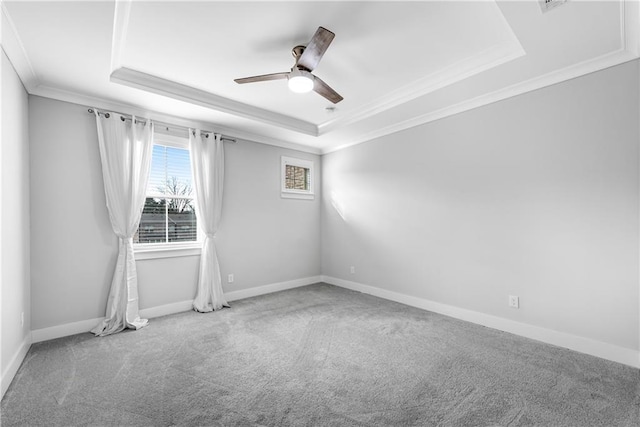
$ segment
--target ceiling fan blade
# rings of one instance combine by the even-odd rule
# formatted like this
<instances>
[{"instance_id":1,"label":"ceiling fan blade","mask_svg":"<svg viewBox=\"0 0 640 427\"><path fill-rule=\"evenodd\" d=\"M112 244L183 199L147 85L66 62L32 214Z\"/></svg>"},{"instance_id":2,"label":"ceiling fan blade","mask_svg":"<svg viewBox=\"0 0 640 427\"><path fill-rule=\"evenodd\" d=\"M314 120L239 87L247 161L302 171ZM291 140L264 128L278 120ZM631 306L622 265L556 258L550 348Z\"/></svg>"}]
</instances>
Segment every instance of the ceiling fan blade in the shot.
<instances>
[{"instance_id":1,"label":"ceiling fan blade","mask_svg":"<svg viewBox=\"0 0 640 427\"><path fill-rule=\"evenodd\" d=\"M340 95L318 77L314 76L314 86L313 90L333 103L336 104L344 98Z\"/></svg>"},{"instance_id":2,"label":"ceiling fan blade","mask_svg":"<svg viewBox=\"0 0 640 427\"><path fill-rule=\"evenodd\" d=\"M256 76L235 79L234 81L239 84L267 81L276 80L287 79L289 72L284 72L280 73L276 73Z\"/></svg>"},{"instance_id":3,"label":"ceiling fan blade","mask_svg":"<svg viewBox=\"0 0 640 427\"><path fill-rule=\"evenodd\" d=\"M319 27L297 62L297 66L302 66L312 72L316 67L335 36L334 33L322 27Z\"/></svg>"}]
</instances>

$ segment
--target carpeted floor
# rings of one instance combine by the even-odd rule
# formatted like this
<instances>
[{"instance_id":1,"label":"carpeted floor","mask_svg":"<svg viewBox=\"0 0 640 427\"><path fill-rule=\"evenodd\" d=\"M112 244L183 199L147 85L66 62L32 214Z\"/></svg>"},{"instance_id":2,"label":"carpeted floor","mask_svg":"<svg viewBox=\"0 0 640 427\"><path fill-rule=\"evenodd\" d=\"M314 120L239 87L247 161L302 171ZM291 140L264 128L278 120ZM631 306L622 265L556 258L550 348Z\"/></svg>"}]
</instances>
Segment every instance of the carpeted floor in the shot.
<instances>
[{"instance_id":1,"label":"carpeted floor","mask_svg":"<svg viewBox=\"0 0 640 427\"><path fill-rule=\"evenodd\" d=\"M2 427L22 425L70 426L74 425L161 426L177 425L268 426L639 426L639 370L333 286L319 284L235 302L231 309L205 314L188 312L151 320L149 328L97 339L88 333L33 345L1 404Z\"/></svg>"}]
</instances>

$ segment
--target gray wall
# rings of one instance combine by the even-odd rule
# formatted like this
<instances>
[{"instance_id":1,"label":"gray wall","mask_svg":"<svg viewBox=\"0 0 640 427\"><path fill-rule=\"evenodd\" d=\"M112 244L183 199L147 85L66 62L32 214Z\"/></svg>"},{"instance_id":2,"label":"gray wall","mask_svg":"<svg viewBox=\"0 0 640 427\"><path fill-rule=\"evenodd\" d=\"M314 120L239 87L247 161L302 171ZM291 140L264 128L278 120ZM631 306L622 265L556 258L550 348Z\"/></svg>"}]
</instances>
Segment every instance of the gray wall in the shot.
<instances>
[{"instance_id":1,"label":"gray wall","mask_svg":"<svg viewBox=\"0 0 640 427\"><path fill-rule=\"evenodd\" d=\"M639 111L638 62L635 61L323 156L322 247L322 270L325 275L621 346L638 350L639 327L638 262L639 175L638 171ZM508 309L507 300L509 294L520 296L521 309Z\"/></svg>"},{"instance_id":2,"label":"gray wall","mask_svg":"<svg viewBox=\"0 0 640 427\"><path fill-rule=\"evenodd\" d=\"M12 360L19 352L23 343L29 344L31 303L30 299L29 244L29 153L28 118L28 100L27 93L3 50L1 56L1 112L0 179L0 225L1 317L0 364L2 375L2 392L8 384L5 376ZM20 319L24 312L24 326Z\"/></svg>"},{"instance_id":3,"label":"gray wall","mask_svg":"<svg viewBox=\"0 0 640 427\"><path fill-rule=\"evenodd\" d=\"M117 241L111 230L106 208L94 117L87 113L87 107L40 97L32 96L29 100L31 143L31 219L33 318L33 330L104 316L108 291L117 254ZM320 156L243 141L233 144L225 143L225 183L222 220L216 239L223 282L229 273L235 274L235 284L223 286L227 292L296 279L320 275L320 197L313 201L281 199L279 191L280 156L285 155L315 160L318 175L320 171ZM148 308L192 299L195 293L199 256L138 260L140 309Z\"/></svg>"},{"instance_id":4,"label":"gray wall","mask_svg":"<svg viewBox=\"0 0 640 427\"><path fill-rule=\"evenodd\" d=\"M227 292L322 274L638 350L639 138L638 61L629 63L323 156L321 169L318 156L243 141L226 145L226 177L223 216L217 240L223 278L234 272L237 283L223 286ZM32 330L103 316L117 248L106 213L94 119L83 106L37 97L28 98L31 145L31 238ZM198 256L138 261L140 305L143 309L193 298ZM317 161L317 183L322 179L322 202L279 198L279 171L281 154ZM26 173L24 144L10 147L19 166L14 176ZM17 222L29 216L23 191L14 195L22 209ZM506 307L509 293L522 299L519 311ZM24 90L15 102L26 109ZM18 140L26 141L26 130L16 130ZM3 293L3 344L5 339L5 297ZM3 153L2 166L16 167ZM28 300L28 287L21 286L22 298ZM29 230L22 227L18 232L23 241ZM11 119L11 123L26 123L26 117ZM5 195L3 182L3 205L12 201Z\"/></svg>"}]
</instances>

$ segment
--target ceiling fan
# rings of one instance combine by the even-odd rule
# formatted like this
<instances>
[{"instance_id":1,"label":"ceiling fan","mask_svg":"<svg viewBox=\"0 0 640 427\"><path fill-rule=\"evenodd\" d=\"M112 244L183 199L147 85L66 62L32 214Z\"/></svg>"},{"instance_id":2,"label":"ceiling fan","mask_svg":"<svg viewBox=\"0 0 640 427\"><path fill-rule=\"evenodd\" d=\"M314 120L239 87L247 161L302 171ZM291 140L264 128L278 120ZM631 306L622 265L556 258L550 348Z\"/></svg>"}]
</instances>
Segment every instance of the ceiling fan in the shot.
<instances>
[{"instance_id":1,"label":"ceiling fan","mask_svg":"<svg viewBox=\"0 0 640 427\"><path fill-rule=\"evenodd\" d=\"M290 72L285 72L262 75L236 79L234 81L240 84L274 80L288 79L288 86L291 91L298 93L306 93L312 90L324 97L335 104L344 98L319 78L311 73L317 66L335 36L334 33L320 26L306 47L299 44L292 49L292 54L296 61Z\"/></svg>"}]
</instances>

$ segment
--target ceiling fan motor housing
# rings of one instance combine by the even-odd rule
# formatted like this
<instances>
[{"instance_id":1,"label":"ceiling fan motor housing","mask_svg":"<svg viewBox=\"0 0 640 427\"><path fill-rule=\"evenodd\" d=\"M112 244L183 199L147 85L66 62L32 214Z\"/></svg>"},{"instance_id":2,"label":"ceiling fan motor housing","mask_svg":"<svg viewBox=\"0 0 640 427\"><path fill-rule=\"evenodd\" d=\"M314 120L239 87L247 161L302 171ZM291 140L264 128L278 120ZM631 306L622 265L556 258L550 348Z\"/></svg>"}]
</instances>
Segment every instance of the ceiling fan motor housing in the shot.
<instances>
[{"instance_id":1,"label":"ceiling fan motor housing","mask_svg":"<svg viewBox=\"0 0 640 427\"><path fill-rule=\"evenodd\" d=\"M298 59L302 54L303 54L306 48L306 46L300 45L296 45L292 50L292 54L296 60L296 64Z\"/></svg>"}]
</instances>

